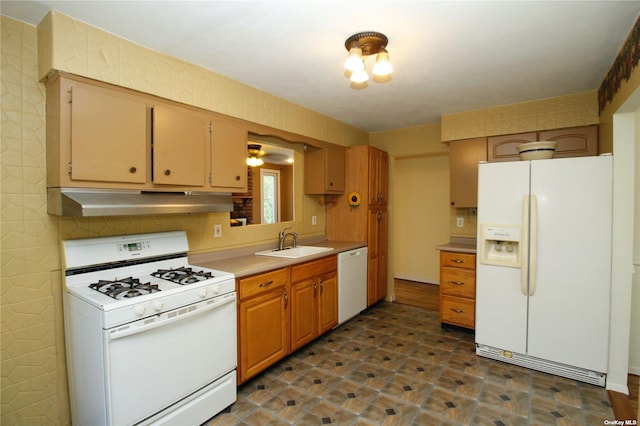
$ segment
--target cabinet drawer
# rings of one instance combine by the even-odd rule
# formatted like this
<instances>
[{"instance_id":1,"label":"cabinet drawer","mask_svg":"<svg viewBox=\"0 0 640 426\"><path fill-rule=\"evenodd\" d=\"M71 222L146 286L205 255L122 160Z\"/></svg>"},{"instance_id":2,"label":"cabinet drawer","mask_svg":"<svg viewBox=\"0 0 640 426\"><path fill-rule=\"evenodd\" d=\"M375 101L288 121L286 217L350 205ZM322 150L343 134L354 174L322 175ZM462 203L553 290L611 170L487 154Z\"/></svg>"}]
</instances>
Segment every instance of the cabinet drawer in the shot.
<instances>
[{"instance_id":1,"label":"cabinet drawer","mask_svg":"<svg viewBox=\"0 0 640 426\"><path fill-rule=\"evenodd\" d=\"M441 267L451 267L462 268L466 269L475 270L476 266L476 255L474 254L463 253L455 252L441 251Z\"/></svg>"},{"instance_id":2,"label":"cabinet drawer","mask_svg":"<svg viewBox=\"0 0 640 426\"><path fill-rule=\"evenodd\" d=\"M441 296L441 305L440 318L442 322L469 328L475 328L475 301L467 299L444 295L446 296Z\"/></svg>"},{"instance_id":3,"label":"cabinet drawer","mask_svg":"<svg viewBox=\"0 0 640 426\"><path fill-rule=\"evenodd\" d=\"M296 282L313 277L317 277L326 273L337 269L337 257L335 255L304 263L292 266L291 271L291 281Z\"/></svg>"},{"instance_id":4,"label":"cabinet drawer","mask_svg":"<svg viewBox=\"0 0 640 426\"><path fill-rule=\"evenodd\" d=\"M280 268L282 269L275 270L245 278L239 279L238 284L239 296L240 300L266 292L275 288L287 286L288 280L288 268Z\"/></svg>"},{"instance_id":5,"label":"cabinet drawer","mask_svg":"<svg viewBox=\"0 0 640 426\"><path fill-rule=\"evenodd\" d=\"M467 297L465 298L475 299L475 272L471 270L467 270L455 268L442 268L440 286L441 292L454 296Z\"/></svg>"}]
</instances>

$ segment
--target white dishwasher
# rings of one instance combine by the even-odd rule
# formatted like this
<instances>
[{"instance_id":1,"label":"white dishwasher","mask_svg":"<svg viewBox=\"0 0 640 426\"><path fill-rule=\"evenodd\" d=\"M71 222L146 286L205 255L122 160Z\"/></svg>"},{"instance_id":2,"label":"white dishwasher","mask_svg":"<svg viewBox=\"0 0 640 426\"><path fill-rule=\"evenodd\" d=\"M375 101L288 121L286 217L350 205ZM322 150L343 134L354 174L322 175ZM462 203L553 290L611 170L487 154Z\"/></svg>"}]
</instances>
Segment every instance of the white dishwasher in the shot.
<instances>
[{"instance_id":1,"label":"white dishwasher","mask_svg":"<svg viewBox=\"0 0 640 426\"><path fill-rule=\"evenodd\" d=\"M341 324L357 315L367 307L367 267L368 251L367 246L344 252L338 254L338 323Z\"/></svg>"}]
</instances>

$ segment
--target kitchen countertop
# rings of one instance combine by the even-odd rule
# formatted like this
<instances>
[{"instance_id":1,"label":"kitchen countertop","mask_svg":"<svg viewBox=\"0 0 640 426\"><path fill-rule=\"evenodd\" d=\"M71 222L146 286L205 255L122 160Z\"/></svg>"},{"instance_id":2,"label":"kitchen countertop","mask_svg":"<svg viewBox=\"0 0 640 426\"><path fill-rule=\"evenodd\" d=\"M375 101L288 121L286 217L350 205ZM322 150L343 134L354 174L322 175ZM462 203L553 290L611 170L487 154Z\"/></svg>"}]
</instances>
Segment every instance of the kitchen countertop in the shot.
<instances>
[{"instance_id":1,"label":"kitchen countertop","mask_svg":"<svg viewBox=\"0 0 640 426\"><path fill-rule=\"evenodd\" d=\"M322 247L331 247L333 250L323 252L298 258L283 258L258 255L252 254L263 250L275 248L273 244L245 248L239 249L189 255L189 263L193 265L233 273L237 279L239 278L280 268L340 253L346 251L363 247L367 247L365 242L336 241L308 241L298 240L298 246L310 245Z\"/></svg>"},{"instance_id":2,"label":"kitchen countertop","mask_svg":"<svg viewBox=\"0 0 640 426\"><path fill-rule=\"evenodd\" d=\"M477 252L476 239L470 238L451 238L450 242L446 243L436 246L436 250L447 251L469 253L475 254Z\"/></svg>"}]
</instances>

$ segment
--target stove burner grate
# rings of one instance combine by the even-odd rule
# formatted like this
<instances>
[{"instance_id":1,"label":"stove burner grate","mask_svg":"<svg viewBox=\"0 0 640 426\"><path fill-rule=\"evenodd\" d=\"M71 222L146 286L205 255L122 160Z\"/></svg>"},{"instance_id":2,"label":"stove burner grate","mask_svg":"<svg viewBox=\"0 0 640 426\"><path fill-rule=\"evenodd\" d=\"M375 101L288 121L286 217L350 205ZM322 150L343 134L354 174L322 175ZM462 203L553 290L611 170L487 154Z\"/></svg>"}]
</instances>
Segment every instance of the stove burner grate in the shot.
<instances>
[{"instance_id":1,"label":"stove burner grate","mask_svg":"<svg viewBox=\"0 0 640 426\"><path fill-rule=\"evenodd\" d=\"M203 271L195 271L190 267L182 267L174 269L160 269L155 272L151 273L152 276L173 282L182 285L187 285L210 279L214 277L211 272Z\"/></svg>"},{"instance_id":2,"label":"stove burner grate","mask_svg":"<svg viewBox=\"0 0 640 426\"><path fill-rule=\"evenodd\" d=\"M158 285L147 283L141 283L139 279L130 277L127 278L119 279L113 281L105 280L100 280L96 283L90 284L89 287L101 293L118 300L131 298L157 292L161 291Z\"/></svg>"}]
</instances>

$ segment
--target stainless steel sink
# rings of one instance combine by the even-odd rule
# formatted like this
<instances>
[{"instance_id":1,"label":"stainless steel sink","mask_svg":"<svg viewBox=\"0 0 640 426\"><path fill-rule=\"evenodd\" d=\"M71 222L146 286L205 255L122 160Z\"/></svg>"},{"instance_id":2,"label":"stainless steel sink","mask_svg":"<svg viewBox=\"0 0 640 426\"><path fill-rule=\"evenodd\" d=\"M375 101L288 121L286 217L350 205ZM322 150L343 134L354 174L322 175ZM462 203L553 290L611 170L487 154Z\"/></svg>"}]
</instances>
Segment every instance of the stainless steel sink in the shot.
<instances>
[{"instance_id":1,"label":"stainless steel sink","mask_svg":"<svg viewBox=\"0 0 640 426\"><path fill-rule=\"evenodd\" d=\"M298 258L307 256L327 251L334 249L329 247L307 246L298 246L294 248L289 247L281 250L277 249L266 250L254 253L257 255L277 257L286 258Z\"/></svg>"}]
</instances>

